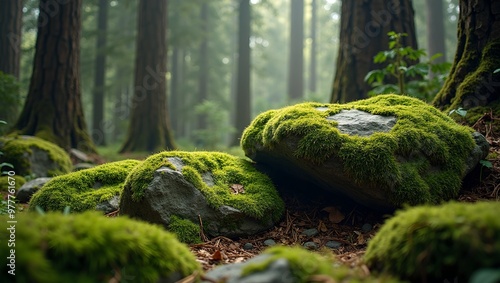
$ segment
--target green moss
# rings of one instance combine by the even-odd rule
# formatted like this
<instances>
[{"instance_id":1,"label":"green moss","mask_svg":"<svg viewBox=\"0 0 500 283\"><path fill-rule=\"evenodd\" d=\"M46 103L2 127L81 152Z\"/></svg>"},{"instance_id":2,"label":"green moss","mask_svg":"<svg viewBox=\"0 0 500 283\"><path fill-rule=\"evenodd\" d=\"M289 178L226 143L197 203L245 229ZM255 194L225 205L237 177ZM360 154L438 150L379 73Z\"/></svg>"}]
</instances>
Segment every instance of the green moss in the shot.
<instances>
[{"instance_id":1,"label":"green moss","mask_svg":"<svg viewBox=\"0 0 500 283\"><path fill-rule=\"evenodd\" d=\"M10 177L6 176L1 176L0 179L0 191L3 192L7 192L10 185L9 182L13 183L12 180L13 182L12 178L14 178L15 188L16 192L24 183L25 185L26 181L23 177L19 176Z\"/></svg>"},{"instance_id":2,"label":"green moss","mask_svg":"<svg viewBox=\"0 0 500 283\"><path fill-rule=\"evenodd\" d=\"M182 169L182 174L191 183L206 197L208 204L214 208L218 208L222 205L228 205L240 210L250 216L260 220L266 220L271 219L275 221L280 218L284 210L284 205L273 185L271 180L265 175L259 172L246 160L223 153L215 152L198 152L166 151L150 156L141 165L134 168L126 181L125 188L131 190L133 200L139 202L142 198L147 187L153 178L154 172L163 166L173 169L176 167L167 160L171 157L179 157L185 165ZM214 180L214 186L209 186L202 180L202 174L210 171ZM245 193L240 194L233 194L230 187L234 184L240 184L244 186Z\"/></svg>"},{"instance_id":3,"label":"green moss","mask_svg":"<svg viewBox=\"0 0 500 283\"><path fill-rule=\"evenodd\" d=\"M456 196L460 188L467 158L475 144L471 134L472 129L456 124L452 119L435 108L418 99L399 95L380 95L369 99L343 104L304 103L277 110L272 110L259 115L243 133L241 144L247 156L254 156L257 151L263 149L270 150L277 144L290 137L298 139L298 146L293 154L298 158L318 165L331 158L339 159L344 165L344 173L360 183L369 183L388 190L390 199L395 205L425 203L429 202L436 203ZM350 109L355 109L373 114L396 117L397 121L391 131L376 133L366 137L350 136L339 132L336 122L325 118ZM437 184L446 184L437 190L433 186ZM325 111L316 110L321 106ZM441 180L437 180L436 170L438 174Z\"/></svg>"},{"instance_id":4,"label":"green moss","mask_svg":"<svg viewBox=\"0 0 500 283\"><path fill-rule=\"evenodd\" d=\"M270 248L263 253L270 256L267 259L261 262L249 265L243 269L242 273L244 276L264 270L273 262L279 259L285 259L289 262L293 276L296 278L297 282L317 282L316 280L312 280L311 276L320 275L334 279L329 282L399 282L386 276L382 276L379 278L368 276L362 271L342 266L335 262L334 258L314 253L299 247L279 247ZM328 282L324 278L321 282Z\"/></svg>"},{"instance_id":5,"label":"green moss","mask_svg":"<svg viewBox=\"0 0 500 283\"><path fill-rule=\"evenodd\" d=\"M3 153L2 162L7 162L12 164L17 175L27 176L32 175L31 167L27 155L32 155L33 153L32 148L38 148L47 152L49 158L58 166L47 172L47 176L35 176L38 177L51 177L64 174L71 172L72 164L69 155L61 148L54 144L35 137L21 136L10 136L1 138L0 139L0 144L3 144L0 149Z\"/></svg>"},{"instance_id":6,"label":"green moss","mask_svg":"<svg viewBox=\"0 0 500 283\"><path fill-rule=\"evenodd\" d=\"M56 177L47 182L40 190L35 193L30 201L30 209L33 210L36 206L40 206L44 210L57 211L61 211L68 205L72 210L77 212L95 209L97 204L110 199L121 194L123 188L123 184L128 174L141 161L133 160L125 160L114 162Z\"/></svg>"},{"instance_id":7,"label":"green moss","mask_svg":"<svg viewBox=\"0 0 500 283\"><path fill-rule=\"evenodd\" d=\"M179 240L184 243L192 244L201 243L200 236L200 227L196 224L187 219L183 219L174 215L170 216L170 222L168 228L168 230L176 234Z\"/></svg>"},{"instance_id":8,"label":"green moss","mask_svg":"<svg viewBox=\"0 0 500 283\"><path fill-rule=\"evenodd\" d=\"M177 273L182 278L202 269L199 265L187 247L179 242L174 235L157 226L129 219L125 217L107 218L94 212L87 212L80 214L63 215L58 213L52 213L41 215L34 213L18 214L15 230L16 239L15 244L16 282L111 282L113 277L139 282L159 282L159 278L167 278ZM10 247L6 243L0 246L0 251L2 255L2 278L7 278L9 269L7 265ZM9 230L3 228L0 232L1 238L5 239L9 238ZM2 223L7 223L7 217L0 217Z\"/></svg>"},{"instance_id":9,"label":"green moss","mask_svg":"<svg viewBox=\"0 0 500 283\"><path fill-rule=\"evenodd\" d=\"M428 206L415 207L404 211L400 211L392 218L387 221L373 239L369 242L365 258L366 263L373 268L384 272L388 272L401 278L424 282L432 282L446 278L457 278L461 282L466 282L473 272L479 269L500 266L500 219L498 215L500 203L496 202L484 202L475 204L457 203L451 203L436 207Z\"/></svg>"}]
</instances>

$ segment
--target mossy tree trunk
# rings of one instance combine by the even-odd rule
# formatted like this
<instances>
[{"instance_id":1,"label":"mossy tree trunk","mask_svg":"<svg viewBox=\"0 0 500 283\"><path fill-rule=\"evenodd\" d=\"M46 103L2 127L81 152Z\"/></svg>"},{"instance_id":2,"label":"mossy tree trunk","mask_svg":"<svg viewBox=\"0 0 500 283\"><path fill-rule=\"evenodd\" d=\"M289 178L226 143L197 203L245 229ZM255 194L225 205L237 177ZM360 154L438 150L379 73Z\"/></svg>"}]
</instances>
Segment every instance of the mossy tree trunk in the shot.
<instances>
[{"instance_id":1,"label":"mossy tree trunk","mask_svg":"<svg viewBox=\"0 0 500 283\"><path fill-rule=\"evenodd\" d=\"M479 106L484 106L500 99L500 73L494 73L495 70L500 68L500 3L496 0L484 0L480 1L466 0L460 0L460 10L458 26L458 44L453 64L448 77L443 87L432 103L440 109L447 110L463 107L467 109Z\"/></svg>"},{"instance_id":2,"label":"mossy tree trunk","mask_svg":"<svg viewBox=\"0 0 500 283\"><path fill-rule=\"evenodd\" d=\"M138 10L138 31L136 53L136 60L134 84L134 94L132 98L132 111L127 138L120 152L146 151L151 152L159 150L170 150L175 149L170 127L170 120L167 111L166 80L167 50L166 39L167 17L167 0L140 0Z\"/></svg>"},{"instance_id":3,"label":"mossy tree trunk","mask_svg":"<svg viewBox=\"0 0 500 283\"><path fill-rule=\"evenodd\" d=\"M80 45L81 11L82 0L64 1L61 5L58 1L40 0L37 36L32 74L27 98L23 110L14 128L19 134L34 135L55 143L65 149L74 148L93 153L95 149L87 130L81 103L80 74Z\"/></svg>"},{"instance_id":4,"label":"mossy tree trunk","mask_svg":"<svg viewBox=\"0 0 500 283\"><path fill-rule=\"evenodd\" d=\"M410 46L416 49L417 45L414 22L414 12L411 0L367 0L363 1L353 0L342 0L340 41L336 67L336 72L333 83L331 97L331 103L347 102L366 98L371 88L364 80L368 72L377 69L383 68L384 65L373 63L373 57L380 51L389 49L389 38L387 33L391 31L398 33L407 33L408 37L402 37L402 46Z\"/></svg>"}]
</instances>

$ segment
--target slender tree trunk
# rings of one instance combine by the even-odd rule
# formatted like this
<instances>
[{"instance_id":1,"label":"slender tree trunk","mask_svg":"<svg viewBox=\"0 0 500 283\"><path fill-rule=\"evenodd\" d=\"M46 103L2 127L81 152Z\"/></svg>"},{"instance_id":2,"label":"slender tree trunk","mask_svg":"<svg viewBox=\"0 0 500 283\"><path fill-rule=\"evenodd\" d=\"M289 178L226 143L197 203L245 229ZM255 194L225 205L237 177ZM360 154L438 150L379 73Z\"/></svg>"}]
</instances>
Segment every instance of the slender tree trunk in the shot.
<instances>
[{"instance_id":1,"label":"slender tree trunk","mask_svg":"<svg viewBox=\"0 0 500 283\"><path fill-rule=\"evenodd\" d=\"M104 107L105 85L106 57L107 22L108 12L108 7L109 3L108 0L99 0L99 7L97 28L98 32L96 44L95 73L93 97L93 119L92 136L93 140L96 145L105 145L106 135L104 127Z\"/></svg>"},{"instance_id":2,"label":"slender tree trunk","mask_svg":"<svg viewBox=\"0 0 500 283\"><path fill-rule=\"evenodd\" d=\"M250 123L251 116L250 79L250 49L249 44L251 29L250 0L239 0L239 15L238 24L239 28L238 37L238 59L236 105L236 113L235 122L236 134L231 145L239 145L241 135L243 131Z\"/></svg>"},{"instance_id":3,"label":"slender tree trunk","mask_svg":"<svg viewBox=\"0 0 500 283\"><path fill-rule=\"evenodd\" d=\"M166 80L167 47L166 43L167 13L167 0L140 0L138 10L138 31L136 53L135 81L134 95L132 99L132 111L127 138L120 152L144 151L151 152L159 150L171 150L175 148L170 130L169 117L167 111Z\"/></svg>"},{"instance_id":4,"label":"slender tree trunk","mask_svg":"<svg viewBox=\"0 0 500 283\"><path fill-rule=\"evenodd\" d=\"M199 75L199 88L198 103L202 103L208 99L208 2L203 2L201 6L200 15L201 23L202 39L200 45L199 54L200 58ZM207 119L206 114L198 114L197 121L196 129L203 130L207 128Z\"/></svg>"},{"instance_id":5,"label":"slender tree trunk","mask_svg":"<svg viewBox=\"0 0 500 283\"><path fill-rule=\"evenodd\" d=\"M459 107L469 108L488 105L493 102L498 102L500 98L500 73L493 73L500 68L500 8L498 0L484 0L480 1L466 0L459 0L460 10L458 25L458 43L454 61L448 77L443 87L433 102L435 106L445 110L455 109Z\"/></svg>"},{"instance_id":6,"label":"slender tree trunk","mask_svg":"<svg viewBox=\"0 0 500 283\"><path fill-rule=\"evenodd\" d=\"M443 56L436 59L435 62L444 62L446 57L445 46L445 36L444 21L443 2L434 0L426 0L427 34L427 52L430 58L434 55L439 53L443 55Z\"/></svg>"},{"instance_id":7,"label":"slender tree trunk","mask_svg":"<svg viewBox=\"0 0 500 283\"><path fill-rule=\"evenodd\" d=\"M304 30L304 26L303 22L304 18L304 0L291 0L290 37L289 69L288 72L288 97L290 102L300 100L303 98L303 50Z\"/></svg>"},{"instance_id":8,"label":"slender tree trunk","mask_svg":"<svg viewBox=\"0 0 500 283\"><path fill-rule=\"evenodd\" d=\"M19 80L20 60L22 25L22 0L12 0L10 1L1 1L0 6L0 71L12 75Z\"/></svg>"},{"instance_id":9,"label":"slender tree trunk","mask_svg":"<svg viewBox=\"0 0 500 283\"><path fill-rule=\"evenodd\" d=\"M80 46L81 11L82 0L67 1L62 4L49 0L41 0L38 21L38 29L33 69L28 95L25 104L15 128L21 134L34 135L55 143L65 149L76 148L88 152L95 152L95 147L91 140L87 130L81 103L80 74L80 64L79 60Z\"/></svg>"},{"instance_id":10,"label":"slender tree trunk","mask_svg":"<svg viewBox=\"0 0 500 283\"><path fill-rule=\"evenodd\" d=\"M312 92L316 92L316 74L317 64L316 60L317 44L316 34L317 22L317 15L316 0L311 0L311 14L310 33L311 43L310 56L310 60L309 83L309 90Z\"/></svg>"},{"instance_id":11,"label":"slender tree trunk","mask_svg":"<svg viewBox=\"0 0 500 283\"><path fill-rule=\"evenodd\" d=\"M411 0L367 0L363 1L353 0L344 0L342 3L340 40L336 71L332 89L331 102L347 102L366 98L371 88L363 79L370 70L383 68L384 65L373 63L373 58L379 51L388 49L389 38L386 34L391 31L409 34L402 38L402 45L417 49L414 21L414 12Z\"/></svg>"},{"instance_id":12,"label":"slender tree trunk","mask_svg":"<svg viewBox=\"0 0 500 283\"><path fill-rule=\"evenodd\" d=\"M180 106L179 99L180 101L179 82L179 75L180 77L179 68L180 52L178 47L174 45L171 57L172 67L171 72L170 99L170 109L169 113L170 115L170 119L172 123L172 128L177 137L181 137L179 136L181 126L180 123L180 116L182 111L180 111Z\"/></svg>"}]
</instances>

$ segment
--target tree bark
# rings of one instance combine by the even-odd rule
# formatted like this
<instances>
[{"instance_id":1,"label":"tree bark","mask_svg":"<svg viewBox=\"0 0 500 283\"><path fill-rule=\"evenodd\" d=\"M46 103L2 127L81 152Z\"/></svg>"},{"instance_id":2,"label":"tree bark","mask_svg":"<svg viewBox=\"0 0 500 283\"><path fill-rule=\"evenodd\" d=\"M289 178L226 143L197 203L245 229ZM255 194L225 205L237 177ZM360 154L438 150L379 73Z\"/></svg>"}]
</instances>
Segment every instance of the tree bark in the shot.
<instances>
[{"instance_id":1,"label":"tree bark","mask_svg":"<svg viewBox=\"0 0 500 283\"><path fill-rule=\"evenodd\" d=\"M80 73L80 63L79 59L80 47L81 10L82 0L67 1L62 4L55 1L41 0L39 8L38 29L33 69L28 95L19 119L15 126L19 134L34 135L55 143L65 149L76 148L88 152L95 152L95 148L88 133L81 104Z\"/></svg>"},{"instance_id":2,"label":"tree bark","mask_svg":"<svg viewBox=\"0 0 500 283\"><path fill-rule=\"evenodd\" d=\"M93 99L93 119L92 136L93 140L96 145L106 145L106 133L104 125L104 106L105 84L106 58L107 21L108 13L108 7L109 3L108 0L99 0L99 7L97 28L98 32L96 44L95 73Z\"/></svg>"},{"instance_id":3,"label":"tree bark","mask_svg":"<svg viewBox=\"0 0 500 283\"><path fill-rule=\"evenodd\" d=\"M239 28L238 37L238 59L236 103L236 112L235 123L236 133L232 143L233 146L239 145L242 132L250 123L251 115L250 80L250 49L249 45L251 28L250 27L251 21L250 0L239 0L239 11L238 24Z\"/></svg>"},{"instance_id":4,"label":"tree bark","mask_svg":"<svg viewBox=\"0 0 500 283\"><path fill-rule=\"evenodd\" d=\"M443 2L440 0L439 1L433 0L426 0L427 34L427 54L431 57L441 52L442 56L436 59L435 62L444 62L446 57L445 46L445 34L444 23Z\"/></svg>"},{"instance_id":5,"label":"tree bark","mask_svg":"<svg viewBox=\"0 0 500 283\"><path fill-rule=\"evenodd\" d=\"M363 1L351 0L344 0L342 3L340 40L336 71L332 89L331 102L347 102L365 98L372 87L363 80L369 71L385 67L383 65L373 63L373 57L380 51L388 49L389 38L386 34L391 31L398 33L408 33L407 37L402 37L402 45L417 49L414 21L414 12L411 0L367 0Z\"/></svg>"},{"instance_id":6,"label":"tree bark","mask_svg":"<svg viewBox=\"0 0 500 283\"><path fill-rule=\"evenodd\" d=\"M303 99L303 55L304 25L303 21L304 19L304 0L291 0L290 27L290 48L289 59L288 82L288 94L289 102L297 101Z\"/></svg>"},{"instance_id":7,"label":"tree bark","mask_svg":"<svg viewBox=\"0 0 500 283\"><path fill-rule=\"evenodd\" d=\"M18 0L13 1L2 1L0 5L0 71L12 75L19 80L21 43L22 27L22 1Z\"/></svg>"},{"instance_id":8,"label":"tree bark","mask_svg":"<svg viewBox=\"0 0 500 283\"><path fill-rule=\"evenodd\" d=\"M312 92L316 92L316 71L317 67L316 56L317 42L316 35L317 19L317 15L316 0L311 0L311 13L310 34L311 42L310 57L310 61L309 84L309 90Z\"/></svg>"},{"instance_id":9,"label":"tree bark","mask_svg":"<svg viewBox=\"0 0 500 283\"><path fill-rule=\"evenodd\" d=\"M174 150L175 146L171 135L169 117L167 111L166 80L167 47L166 42L167 14L167 0L140 0L138 10L138 34L137 39L134 95L132 99L132 111L127 138L120 152L146 151L151 152L161 150Z\"/></svg>"},{"instance_id":10,"label":"tree bark","mask_svg":"<svg viewBox=\"0 0 500 283\"><path fill-rule=\"evenodd\" d=\"M443 87L432 103L437 107L444 110L455 109L459 107L470 108L487 105L495 101L499 101L500 81L500 73L493 74L495 70L500 68L500 3L495 0L484 0L480 1L470 0L459 0L460 10L458 25L458 43L454 61L447 79Z\"/></svg>"}]
</instances>

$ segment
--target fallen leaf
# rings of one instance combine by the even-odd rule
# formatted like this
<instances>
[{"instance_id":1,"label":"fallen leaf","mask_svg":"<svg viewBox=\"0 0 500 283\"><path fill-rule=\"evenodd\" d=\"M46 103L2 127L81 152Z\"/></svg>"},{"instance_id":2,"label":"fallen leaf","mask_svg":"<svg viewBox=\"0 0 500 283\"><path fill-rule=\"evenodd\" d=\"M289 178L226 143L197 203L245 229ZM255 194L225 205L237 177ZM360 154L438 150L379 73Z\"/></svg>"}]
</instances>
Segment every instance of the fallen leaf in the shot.
<instances>
[{"instance_id":1,"label":"fallen leaf","mask_svg":"<svg viewBox=\"0 0 500 283\"><path fill-rule=\"evenodd\" d=\"M240 194L241 192L241 194L245 192L244 187L243 185L239 184L232 184L231 187L232 192L235 194Z\"/></svg>"},{"instance_id":2,"label":"fallen leaf","mask_svg":"<svg viewBox=\"0 0 500 283\"><path fill-rule=\"evenodd\" d=\"M329 221L331 221L333 223L340 223L345 217L342 212L335 207L331 206L332 207L326 207L321 210L324 211L328 213L329 215L328 214Z\"/></svg>"},{"instance_id":3,"label":"fallen leaf","mask_svg":"<svg viewBox=\"0 0 500 283\"><path fill-rule=\"evenodd\" d=\"M328 229L324 223L324 222L320 220L319 224L317 229L322 232L327 232L328 230Z\"/></svg>"},{"instance_id":4,"label":"fallen leaf","mask_svg":"<svg viewBox=\"0 0 500 283\"><path fill-rule=\"evenodd\" d=\"M214 254L212 254L212 260L218 261L222 260L222 252L221 254L220 250L216 250Z\"/></svg>"}]
</instances>

